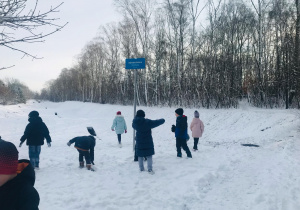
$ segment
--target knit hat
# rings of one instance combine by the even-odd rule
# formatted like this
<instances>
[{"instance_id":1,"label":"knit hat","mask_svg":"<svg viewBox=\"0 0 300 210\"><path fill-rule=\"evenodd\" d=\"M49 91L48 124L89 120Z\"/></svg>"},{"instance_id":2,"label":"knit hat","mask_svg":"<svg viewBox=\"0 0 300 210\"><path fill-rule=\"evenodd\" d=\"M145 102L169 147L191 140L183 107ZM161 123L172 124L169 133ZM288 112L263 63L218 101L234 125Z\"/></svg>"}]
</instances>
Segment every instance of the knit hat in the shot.
<instances>
[{"instance_id":1,"label":"knit hat","mask_svg":"<svg viewBox=\"0 0 300 210\"><path fill-rule=\"evenodd\" d=\"M136 117L145 117L145 112L142 110L138 110L136 114Z\"/></svg>"},{"instance_id":2,"label":"knit hat","mask_svg":"<svg viewBox=\"0 0 300 210\"><path fill-rule=\"evenodd\" d=\"M39 113L36 111L31 111L28 116L31 117L39 117Z\"/></svg>"},{"instance_id":3,"label":"knit hat","mask_svg":"<svg viewBox=\"0 0 300 210\"><path fill-rule=\"evenodd\" d=\"M194 117L197 118L199 118L199 112L196 110L194 113Z\"/></svg>"},{"instance_id":4,"label":"knit hat","mask_svg":"<svg viewBox=\"0 0 300 210\"><path fill-rule=\"evenodd\" d=\"M117 115L121 115L121 111L119 111L118 110Z\"/></svg>"},{"instance_id":5,"label":"knit hat","mask_svg":"<svg viewBox=\"0 0 300 210\"><path fill-rule=\"evenodd\" d=\"M18 151L14 144L13 143L2 140L0 140L0 174L11 175L11 174L15 174L17 173L18 161Z\"/></svg>"},{"instance_id":6,"label":"knit hat","mask_svg":"<svg viewBox=\"0 0 300 210\"><path fill-rule=\"evenodd\" d=\"M176 113L179 115L183 115L183 111L184 112L182 108L179 108L175 110L175 114Z\"/></svg>"}]
</instances>

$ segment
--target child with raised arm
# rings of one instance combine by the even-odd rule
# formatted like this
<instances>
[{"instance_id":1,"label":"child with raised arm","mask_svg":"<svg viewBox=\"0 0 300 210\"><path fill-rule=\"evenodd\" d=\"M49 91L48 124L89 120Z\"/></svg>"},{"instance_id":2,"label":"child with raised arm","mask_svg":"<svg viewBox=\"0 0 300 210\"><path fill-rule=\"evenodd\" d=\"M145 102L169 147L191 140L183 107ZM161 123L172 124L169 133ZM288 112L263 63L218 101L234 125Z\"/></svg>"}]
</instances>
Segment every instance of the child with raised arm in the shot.
<instances>
[{"instance_id":1,"label":"child with raised arm","mask_svg":"<svg viewBox=\"0 0 300 210\"><path fill-rule=\"evenodd\" d=\"M133 118L132 126L136 131L136 151L138 158L139 165L140 171L144 171L144 166L143 161L145 156L147 159L147 165L148 171L150 174L154 174L154 172L152 168L152 156L155 154L154 149L154 145L151 130L152 129L161 125L166 121L163 119L154 120L146 119L145 116L145 112L142 110L138 110L134 119Z\"/></svg>"}]
</instances>

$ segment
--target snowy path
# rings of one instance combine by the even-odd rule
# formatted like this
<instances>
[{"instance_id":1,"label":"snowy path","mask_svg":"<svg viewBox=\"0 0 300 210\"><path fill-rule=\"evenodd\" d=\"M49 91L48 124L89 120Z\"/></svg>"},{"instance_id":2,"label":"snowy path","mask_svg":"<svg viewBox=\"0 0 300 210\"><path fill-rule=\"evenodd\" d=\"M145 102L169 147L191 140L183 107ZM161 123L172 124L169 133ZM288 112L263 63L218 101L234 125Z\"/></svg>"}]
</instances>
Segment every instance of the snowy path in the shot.
<instances>
[{"instance_id":1,"label":"snowy path","mask_svg":"<svg viewBox=\"0 0 300 210\"><path fill-rule=\"evenodd\" d=\"M131 121L134 109L130 106L108 105L75 102L55 103L45 102L39 103L31 101L25 105L7 106L0 106L0 134L4 140L11 141L17 145L27 123L27 115L32 110L37 110L49 128L53 143L51 148L42 147L40 169L36 174L36 188L41 196L40 210L82 210L103 209L112 210L116 209L135 210L149 209L186 210L190 209L221 210L300 210L300 110L272 110L251 108L220 110L199 110L200 116L205 125L205 134L200 140L198 152L193 152L193 159L181 158L176 158L175 139L170 130L171 125L175 123L174 108L141 107L146 111L146 117L151 119L166 118L166 123L152 131L155 145L154 167L155 175L139 172L137 163L133 162ZM66 145L67 141L76 136L87 135L86 126L93 126L102 140L98 140L95 149L95 163L98 171L92 172L78 168L78 155L75 149ZM123 148L118 148L116 134L109 129L115 114L119 109L124 116L128 127L128 133L122 136ZM24 146L18 150L20 158L28 158L28 148ZM192 119L194 109L185 109L189 124ZM243 147L243 143L257 144L261 147ZM191 150L193 139L187 142Z\"/></svg>"}]
</instances>

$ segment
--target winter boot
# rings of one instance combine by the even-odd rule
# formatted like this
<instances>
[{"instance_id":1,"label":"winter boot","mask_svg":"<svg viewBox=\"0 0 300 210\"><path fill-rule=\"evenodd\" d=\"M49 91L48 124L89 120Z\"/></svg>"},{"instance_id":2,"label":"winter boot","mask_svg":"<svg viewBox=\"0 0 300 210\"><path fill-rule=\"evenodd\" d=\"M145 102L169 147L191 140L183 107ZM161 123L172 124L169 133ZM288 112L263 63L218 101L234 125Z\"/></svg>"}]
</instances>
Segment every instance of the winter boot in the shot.
<instances>
[{"instance_id":1,"label":"winter boot","mask_svg":"<svg viewBox=\"0 0 300 210\"><path fill-rule=\"evenodd\" d=\"M79 166L80 168L84 168L84 161L78 163L81 164Z\"/></svg>"},{"instance_id":2,"label":"winter boot","mask_svg":"<svg viewBox=\"0 0 300 210\"><path fill-rule=\"evenodd\" d=\"M151 169L149 169L148 172L149 174L154 175L156 173Z\"/></svg>"},{"instance_id":3,"label":"winter boot","mask_svg":"<svg viewBox=\"0 0 300 210\"><path fill-rule=\"evenodd\" d=\"M91 165L92 164L87 164L86 166L88 170L94 171L94 170Z\"/></svg>"},{"instance_id":4,"label":"winter boot","mask_svg":"<svg viewBox=\"0 0 300 210\"><path fill-rule=\"evenodd\" d=\"M39 162L35 162L35 166L34 169L39 170Z\"/></svg>"},{"instance_id":5,"label":"winter boot","mask_svg":"<svg viewBox=\"0 0 300 210\"><path fill-rule=\"evenodd\" d=\"M180 157L181 159L182 155L181 153L177 153L177 157Z\"/></svg>"}]
</instances>

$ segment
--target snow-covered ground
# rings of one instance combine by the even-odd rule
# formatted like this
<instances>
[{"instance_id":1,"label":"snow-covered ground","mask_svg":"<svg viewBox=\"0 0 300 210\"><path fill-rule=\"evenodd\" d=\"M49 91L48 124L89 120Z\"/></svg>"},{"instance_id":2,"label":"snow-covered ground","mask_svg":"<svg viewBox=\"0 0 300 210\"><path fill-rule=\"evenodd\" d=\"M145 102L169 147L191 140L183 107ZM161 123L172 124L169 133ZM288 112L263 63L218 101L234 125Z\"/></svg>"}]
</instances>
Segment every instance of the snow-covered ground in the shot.
<instances>
[{"instance_id":1,"label":"snow-covered ground","mask_svg":"<svg viewBox=\"0 0 300 210\"><path fill-rule=\"evenodd\" d=\"M171 131L171 125L175 123L174 108L164 107L137 107L144 110L147 118L154 119L164 118L166 122L161 126L152 130L156 153L153 157L153 167L155 174L151 175L146 172L139 172L138 165L133 159L132 139L133 137L131 124L133 115L133 106L108 105L74 102L55 103L49 102L38 103L32 100L25 105L0 106L0 134L2 138L13 143L17 146L27 124L28 113L33 110L37 110L49 129L53 141L51 149L43 145L40 160L40 170L36 172L36 182L35 186L40 194L40 210L94 210L98 209L111 210L119 209L130 210L158 210L162 209L175 210L300 210L300 110L270 109L259 109L244 105L239 109L199 110L201 118L205 125L205 133L199 142L199 151L192 152L193 158L187 160L185 152L182 158L176 158L175 136ZM78 168L78 153L73 146L69 147L65 144L75 136L88 135L86 126L93 126L101 140L97 140L97 144L95 148L95 164L97 171L93 172ZM117 142L117 135L110 130L116 111L121 111L126 120L128 128L128 133L122 135L123 148L119 148ZM28 147L24 144L19 150L19 158L28 158ZM195 109L184 109L190 124ZM245 147L240 144L258 144L261 147ZM188 143L190 149L192 149L192 138Z\"/></svg>"}]
</instances>

